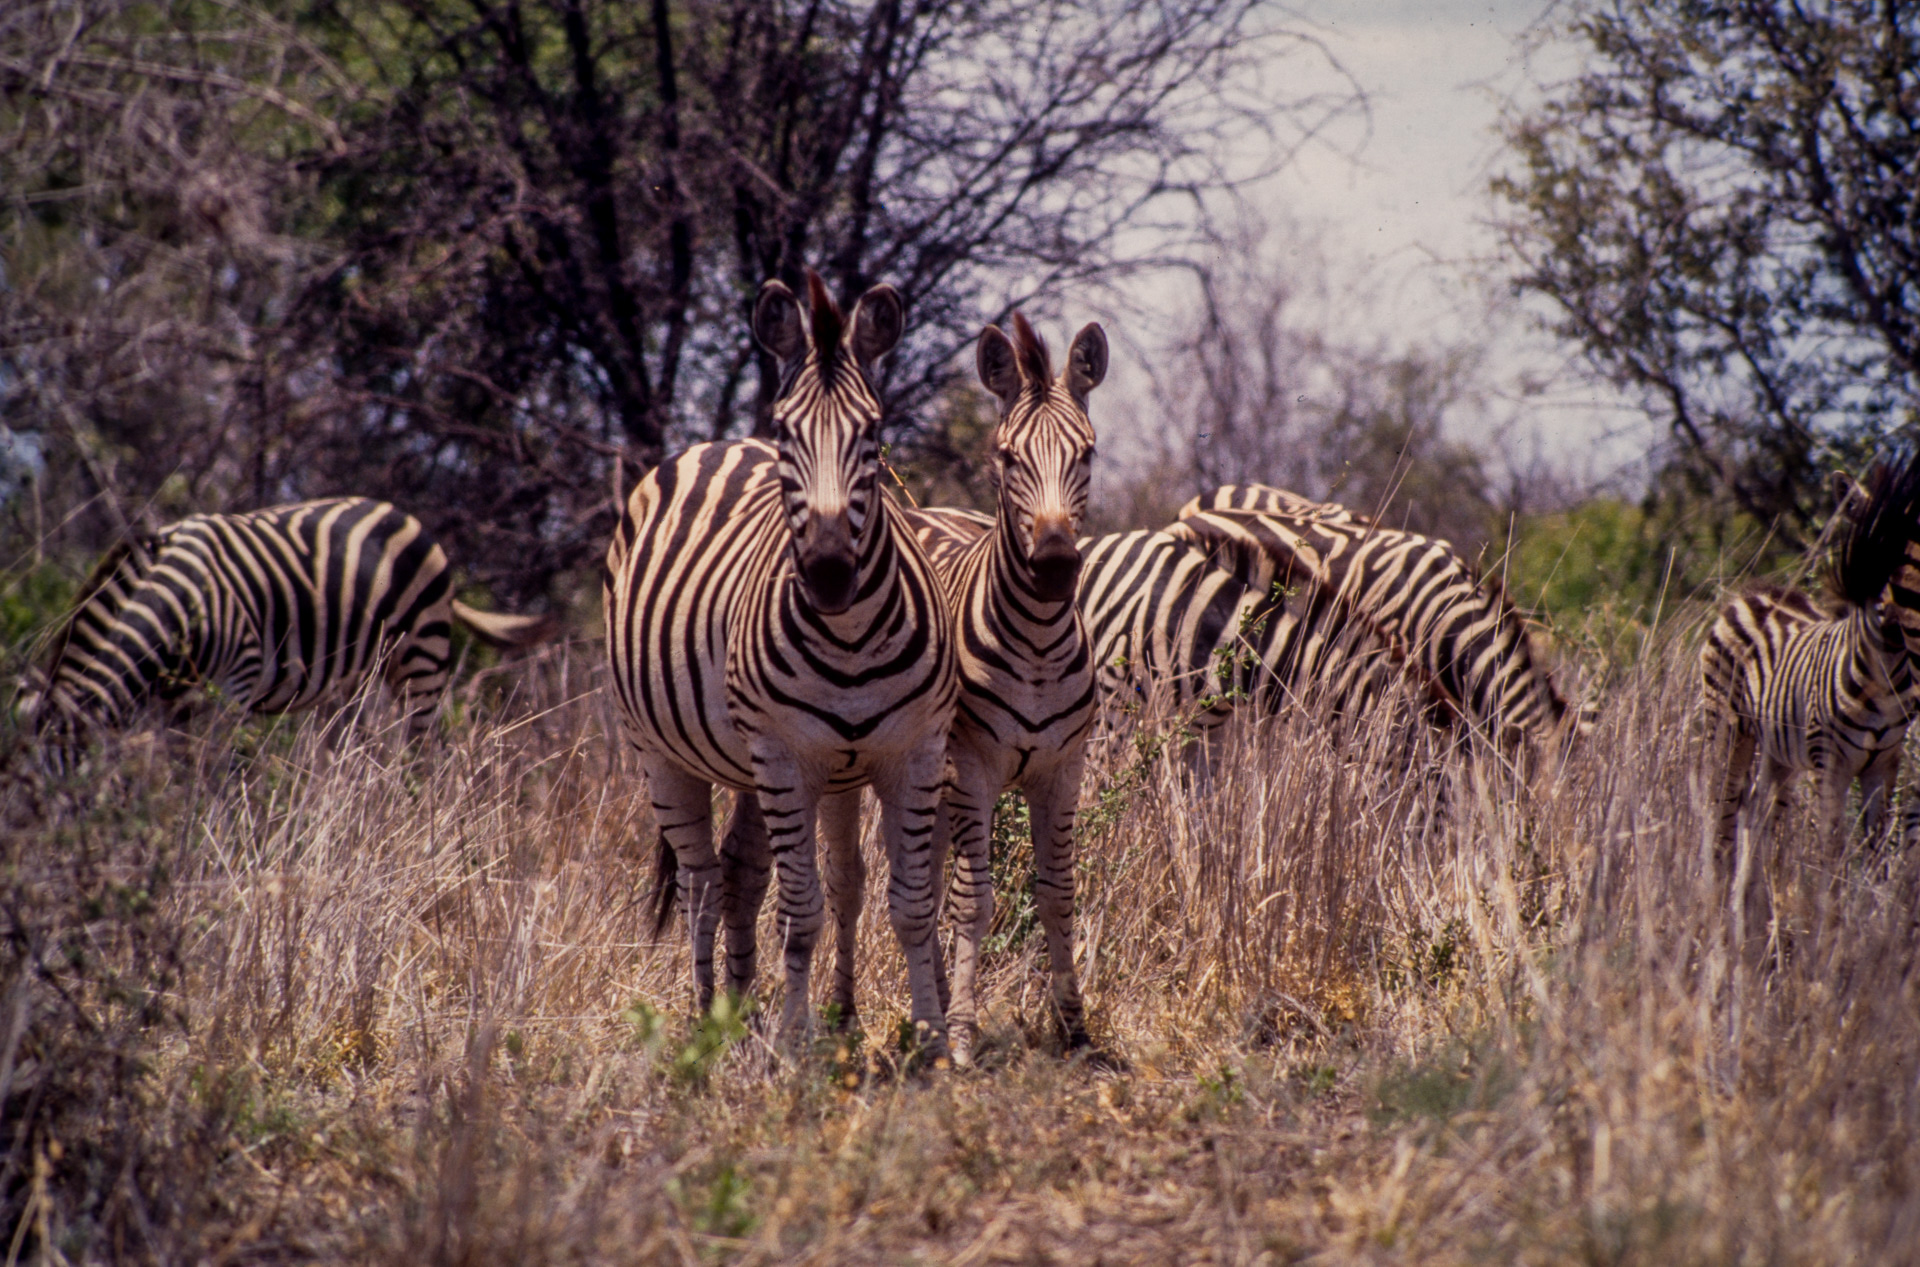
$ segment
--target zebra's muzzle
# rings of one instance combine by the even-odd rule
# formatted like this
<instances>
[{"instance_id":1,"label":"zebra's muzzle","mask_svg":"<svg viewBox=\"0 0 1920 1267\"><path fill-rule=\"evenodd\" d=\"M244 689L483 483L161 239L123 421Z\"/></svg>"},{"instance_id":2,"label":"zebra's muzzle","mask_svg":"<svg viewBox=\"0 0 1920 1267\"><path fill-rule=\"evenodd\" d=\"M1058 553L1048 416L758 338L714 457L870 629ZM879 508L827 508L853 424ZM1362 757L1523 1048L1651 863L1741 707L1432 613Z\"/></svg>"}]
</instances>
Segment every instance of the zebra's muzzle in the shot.
<instances>
[{"instance_id":1,"label":"zebra's muzzle","mask_svg":"<svg viewBox=\"0 0 1920 1267\"><path fill-rule=\"evenodd\" d=\"M1029 562L1033 577L1036 596L1046 602L1066 602L1074 598L1082 561L1072 534L1063 526L1049 526L1038 533Z\"/></svg>"},{"instance_id":2,"label":"zebra's muzzle","mask_svg":"<svg viewBox=\"0 0 1920 1267\"><path fill-rule=\"evenodd\" d=\"M848 515L844 512L831 516L811 515L796 541L796 558L801 578L814 608L825 614L838 614L851 606L855 594L858 566Z\"/></svg>"}]
</instances>

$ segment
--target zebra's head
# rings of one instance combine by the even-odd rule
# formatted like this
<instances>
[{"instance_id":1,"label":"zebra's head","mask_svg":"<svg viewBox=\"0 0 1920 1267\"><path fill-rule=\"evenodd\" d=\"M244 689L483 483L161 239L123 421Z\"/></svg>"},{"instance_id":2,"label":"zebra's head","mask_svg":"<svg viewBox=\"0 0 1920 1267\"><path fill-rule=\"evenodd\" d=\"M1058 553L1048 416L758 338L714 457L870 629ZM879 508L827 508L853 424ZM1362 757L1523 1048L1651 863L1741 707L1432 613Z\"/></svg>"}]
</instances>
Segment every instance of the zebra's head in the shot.
<instances>
[{"instance_id":1,"label":"zebra's head","mask_svg":"<svg viewBox=\"0 0 1920 1267\"><path fill-rule=\"evenodd\" d=\"M1089 393L1103 380L1108 364L1108 347L1102 326L1091 322L1074 337L1063 373L1054 377L1047 347L1021 313L1014 314L1012 340L994 325L983 330L976 350L980 381L999 399L1001 416L994 438L994 477L998 488L999 518L1004 531L1010 529L1016 550L1022 552L1037 599L1057 603L1073 599L1082 561L1076 542L1085 517L1095 435L1086 410Z\"/></svg>"},{"instance_id":2,"label":"zebra's head","mask_svg":"<svg viewBox=\"0 0 1920 1267\"><path fill-rule=\"evenodd\" d=\"M806 308L787 286L775 279L765 283L755 306L753 326L757 339L781 364L781 390L772 410L779 457L778 466L796 570L813 605L827 615L844 611L853 603L868 526L878 517L879 430L882 412L867 373L897 344L904 328L904 307L897 290L885 284L873 287L858 300L849 319L832 300L818 274L808 269Z\"/></svg>"}]
</instances>

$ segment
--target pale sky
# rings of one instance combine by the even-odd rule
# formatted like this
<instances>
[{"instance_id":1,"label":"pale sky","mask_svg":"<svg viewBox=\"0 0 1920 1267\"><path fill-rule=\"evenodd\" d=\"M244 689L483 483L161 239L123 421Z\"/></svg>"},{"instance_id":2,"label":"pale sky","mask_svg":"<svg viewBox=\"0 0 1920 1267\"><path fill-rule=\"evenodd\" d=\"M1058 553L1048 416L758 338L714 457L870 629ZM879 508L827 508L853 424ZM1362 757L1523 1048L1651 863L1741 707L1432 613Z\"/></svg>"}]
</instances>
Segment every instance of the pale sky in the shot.
<instances>
[{"instance_id":1,"label":"pale sky","mask_svg":"<svg viewBox=\"0 0 1920 1267\"><path fill-rule=\"evenodd\" d=\"M1502 100L1530 100L1536 83L1565 77L1578 67L1578 49L1520 39L1547 10L1547 0L1300 0L1291 8L1370 98L1370 129L1357 119L1254 192L1253 203L1305 223L1335 258L1334 279L1373 296L1369 326L1392 341L1483 339L1495 379L1510 387L1525 378L1552 382L1547 392L1510 407L1554 461L1585 481L1605 480L1633 467L1644 450L1647 426L1606 391L1589 387L1565 371L1572 352L1532 329L1499 288L1474 280L1499 275L1499 240L1487 223L1495 210L1487 185L1503 154L1497 128ZM1298 73L1301 62L1288 59L1287 73Z\"/></svg>"}]
</instances>

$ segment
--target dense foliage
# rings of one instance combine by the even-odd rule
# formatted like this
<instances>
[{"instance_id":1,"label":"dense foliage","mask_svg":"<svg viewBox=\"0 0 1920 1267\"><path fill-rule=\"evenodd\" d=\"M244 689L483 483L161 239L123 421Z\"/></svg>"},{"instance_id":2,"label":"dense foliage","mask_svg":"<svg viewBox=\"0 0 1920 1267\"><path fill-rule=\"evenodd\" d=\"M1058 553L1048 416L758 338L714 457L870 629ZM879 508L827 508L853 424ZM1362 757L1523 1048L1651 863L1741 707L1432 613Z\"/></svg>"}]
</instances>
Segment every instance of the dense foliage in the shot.
<instances>
[{"instance_id":1,"label":"dense foliage","mask_svg":"<svg viewBox=\"0 0 1920 1267\"><path fill-rule=\"evenodd\" d=\"M1569 26L1588 49L1585 68L1507 130L1519 161L1497 182L1521 290L1549 300L1556 331L1582 348L1596 370L1630 390L1673 431L1672 460L1795 543L1808 539L1822 511L1822 468L1878 448L1891 428L1912 428L1920 370L1920 151L1920 9L1870 0L1825 0L1792 4L1753 0L1592 0L1576 9Z\"/></svg>"}]
</instances>

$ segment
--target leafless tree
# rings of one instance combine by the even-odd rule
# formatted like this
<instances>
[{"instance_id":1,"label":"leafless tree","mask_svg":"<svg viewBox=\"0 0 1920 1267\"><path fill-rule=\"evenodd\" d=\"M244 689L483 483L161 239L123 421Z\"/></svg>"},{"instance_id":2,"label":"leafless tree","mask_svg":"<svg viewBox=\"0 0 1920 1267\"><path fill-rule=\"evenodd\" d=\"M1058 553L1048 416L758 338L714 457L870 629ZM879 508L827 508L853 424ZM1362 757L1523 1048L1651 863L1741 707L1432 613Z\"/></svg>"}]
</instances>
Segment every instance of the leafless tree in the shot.
<instances>
[{"instance_id":1,"label":"leafless tree","mask_svg":"<svg viewBox=\"0 0 1920 1267\"><path fill-rule=\"evenodd\" d=\"M10 285L0 296L0 384L17 424L69 438L55 458L100 467L78 483L127 498L222 506L349 489L403 500L450 539L478 576L524 600L594 554L606 535L613 483L681 443L750 430L764 420L776 371L749 339L744 312L760 281L814 264L849 293L884 277L906 293L914 329L883 384L899 442L927 439L962 344L1012 305L1186 256L1210 193L1275 166L1357 100L1351 91L1284 95L1286 58L1321 55L1256 1L852 0L417 0L171 7L160 21L130 0L29 0L0 17L0 122L16 146L7 159L4 241Z\"/></svg>"},{"instance_id":2,"label":"leafless tree","mask_svg":"<svg viewBox=\"0 0 1920 1267\"><path fill-rule=\"evenodd\" d=\"M1379 336L1365 279L1340 281L1331 250L1310 231L1244 219L1223 236L1205 263L1193 267L1192 307L1153 377L1151 433L1159 446L1153 479L1161 505L1140 508L1151 522L1194 494L1228 483L1269 483L1383 518L1395 526L1444 537L1470 553L1500 535L1503 494L1478 443L1465 437L1470 428L1483 443L1499 421L1479 351L1475 347L1394 343Z\"/></svg>"}]
</instances>

